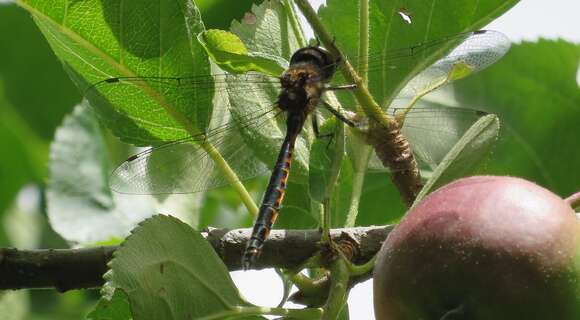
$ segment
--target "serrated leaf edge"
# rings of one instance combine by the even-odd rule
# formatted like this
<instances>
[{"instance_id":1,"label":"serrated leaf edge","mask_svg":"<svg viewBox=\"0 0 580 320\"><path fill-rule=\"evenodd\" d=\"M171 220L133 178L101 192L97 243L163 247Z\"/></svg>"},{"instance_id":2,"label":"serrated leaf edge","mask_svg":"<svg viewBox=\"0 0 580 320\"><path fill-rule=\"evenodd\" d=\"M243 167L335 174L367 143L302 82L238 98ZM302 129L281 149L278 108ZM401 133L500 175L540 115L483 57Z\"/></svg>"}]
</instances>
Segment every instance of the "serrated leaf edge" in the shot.
<instances>
[{"instance_id":1,"label":"serrated leaf edge","mask_svg":"<svg viewBox=\"0 0 580 320\"><path fill-rule=\"evenodd\" d=\"M483 132L491 126L495 124L498 126L494 140L497 140L499 136L499 118L494 114L488 114L480 119L469 128L464 135L452 148L443 159L440 164L433 173L433 175L421 190L419 194L416 198L411 208L417 204L427 195L446 170L453 164L455 159L464 151L466 147L470 144Z\"/></svg>"}]
</instances>

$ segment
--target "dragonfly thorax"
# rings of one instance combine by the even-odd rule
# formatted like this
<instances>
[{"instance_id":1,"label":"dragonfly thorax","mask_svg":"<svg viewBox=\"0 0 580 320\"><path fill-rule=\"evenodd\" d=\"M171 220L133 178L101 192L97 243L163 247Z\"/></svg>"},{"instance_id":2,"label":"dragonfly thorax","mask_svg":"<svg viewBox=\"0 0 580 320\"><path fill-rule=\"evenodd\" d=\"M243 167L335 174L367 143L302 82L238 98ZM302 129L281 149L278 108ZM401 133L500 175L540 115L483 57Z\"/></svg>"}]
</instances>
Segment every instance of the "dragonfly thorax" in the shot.
<instances>
[{"instance_id":1,"label":"dragonfly thorax","mask_svg":"<svg viewBox=\"0 0 580 320\"><path fill-rule=\"evenodd\" d=\"M299 63L291 66L280 78L282 89L278 98L278 105L282 110L290 112L300 112L308 114L315 108L319 101L324 88L323 78L321 75L321 70L317 65L309 63Z\"/></svg>"},{"instance_id":2,"label":"dragonfly thorax","mask_svg":"<svg viewBox=\"0 0 580 320\"><path fill-rule=\"evenodd\" d=\"M329 82L335 73L338 62L329 51L318 46L308 46L298 50L292 55L289 68L280 78L282 89L278 99L278 105L282 110L290 112L302 112L306 114L310 113L318 104L324 88L324 83Z\"/></svg>"}]
</instances>

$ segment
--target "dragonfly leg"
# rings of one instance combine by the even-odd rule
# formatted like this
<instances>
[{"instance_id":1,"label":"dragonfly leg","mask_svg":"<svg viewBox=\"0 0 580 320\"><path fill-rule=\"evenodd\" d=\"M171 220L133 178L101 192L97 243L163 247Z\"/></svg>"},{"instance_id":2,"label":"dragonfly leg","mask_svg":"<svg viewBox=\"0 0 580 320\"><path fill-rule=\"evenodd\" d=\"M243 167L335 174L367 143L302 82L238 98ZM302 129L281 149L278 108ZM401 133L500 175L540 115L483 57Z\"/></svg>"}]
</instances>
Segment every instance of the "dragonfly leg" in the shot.
<instances>
[{"instance_id":1,"label":"dragonfly leg","mask_svg":"<svg viewBox=\"0 0 580 320\"><path fill-rule=\"evenodd\" d=\"M347 85L343 85L327 86L326 85L325 90L333 91L344 90L350 90L358 88L356 84L345 84Z\"/></svg>"},{"instance_id":2,"label":"dragonfly leg","mask_svg":"<svg viewBox=\"0 0 580 320\"><path fill-rule=\"evenodd\" d=\"M321 139L326 138L332 138L334 134L332 133L321 134L319 128L318 119L316 116L316 114L313 114L311 118L312 120L312 127L316 137L317 138Z\"/></svg>"},{"instance_id":3,"label":"dragonfly leg","mask_svg":"<svg viewBox=\"0 0 580 320\"><path fill-rule=\"evenodd\" d=\"M315 113L312 116L312 124L314 132L317 138L321 139L325 139L328 138L328 142L326 148L328 149L332 143L333 142L334 134L334 133L321 134L319 131L318 120Z\"/></svg>"},{"instance_id":4,"label":"dragonfly leg","mask_svg":"<svg viewBox=\"0 0 580 320\"><path fill-rule=\"evenodd\" d=\"M327 102L323 100L322 99L322 103L324 107L338 119L343 122L349 126L353 128L357 126L354 122L349 119L343 114L338 110Z\"/></svg>"}]
</instances>

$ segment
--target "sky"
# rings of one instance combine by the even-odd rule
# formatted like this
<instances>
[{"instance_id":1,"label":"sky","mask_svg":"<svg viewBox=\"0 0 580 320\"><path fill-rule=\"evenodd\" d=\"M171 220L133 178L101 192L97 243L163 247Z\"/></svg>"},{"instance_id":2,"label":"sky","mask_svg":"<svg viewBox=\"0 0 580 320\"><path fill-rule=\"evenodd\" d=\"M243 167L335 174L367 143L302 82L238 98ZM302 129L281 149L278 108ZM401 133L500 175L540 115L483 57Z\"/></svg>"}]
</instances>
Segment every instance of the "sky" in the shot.
<instances>
[{"instance_id":1,"label":"sky","mask_svg":"<svg viewBox=\"0 0 580 320\"><path fill-rule=\"evenodd\" d=\"M508 12L483 29L500 31L506 35L514 42L519 42L523 40L534 41L540 37L554 39L561 38L573 42L580 43L580 21L578 17L580 10L580 0L523 0ZM246 299L255 304L266 306L277 306L282 296L282 284L276 274L271 271L261 271L233 272L232 276ZM374 319L372 300L372 280L356 286L351 292L349 298L349 306L351 319L361 320ZM325 1L311 0L312 4L317 7ZM293 307L288 303L285 307ZM580 71L578 79L580 84Z\"/></svg>"}]
</instances>

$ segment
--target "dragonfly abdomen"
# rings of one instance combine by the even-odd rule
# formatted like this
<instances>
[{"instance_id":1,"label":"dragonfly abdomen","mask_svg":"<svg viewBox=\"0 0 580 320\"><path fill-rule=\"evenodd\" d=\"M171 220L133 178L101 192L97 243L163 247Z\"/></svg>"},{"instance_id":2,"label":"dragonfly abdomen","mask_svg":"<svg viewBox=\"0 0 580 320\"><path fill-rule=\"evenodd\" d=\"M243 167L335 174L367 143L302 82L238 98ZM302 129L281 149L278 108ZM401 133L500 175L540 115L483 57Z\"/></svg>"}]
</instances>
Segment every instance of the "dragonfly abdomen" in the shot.
<instances>
[{"instance_id":1,"label":"dragonfly abdomen","mask_svg":"<svg viewBox=\"0 0 580 320\"><path fill-rule=\"evenodd\" d=\"M250 268L260 254L264 243L269 235L270 231L278 216L279 211L285 195L292 160L292 156L297 136L303 125L304 121L304 117L295 117L293 125L288 125L288 130L280 151L261 205L258 214L258 216L254 225L250 239L247 244L242 260L242 267L246 270ZM292 121L290 116L288 122Z\"/></svg>"}]
</instances>

